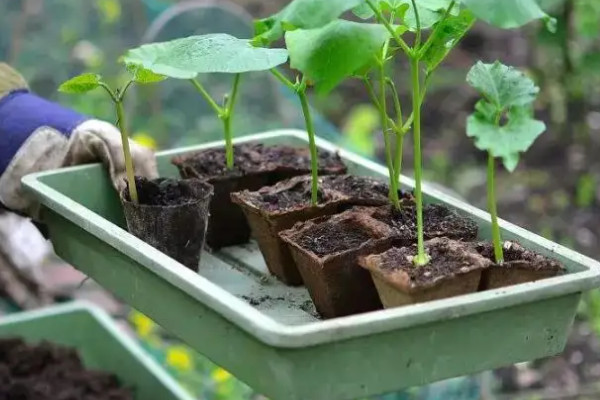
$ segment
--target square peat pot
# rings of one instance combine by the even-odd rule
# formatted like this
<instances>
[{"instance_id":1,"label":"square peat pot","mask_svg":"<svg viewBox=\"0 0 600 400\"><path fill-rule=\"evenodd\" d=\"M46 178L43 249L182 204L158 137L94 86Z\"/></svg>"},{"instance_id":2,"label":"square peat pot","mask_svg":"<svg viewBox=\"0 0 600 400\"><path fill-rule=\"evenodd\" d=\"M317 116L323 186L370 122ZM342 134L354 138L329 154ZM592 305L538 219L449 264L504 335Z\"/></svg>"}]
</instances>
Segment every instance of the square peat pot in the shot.
<instances>
[{"instance_id":1,"label":"square peat pot","mask_svg":"<svg viewBox=\"0 0 600 400\"><path fill-rule=\"evenodd\" d=\"M544 280L436 301L323 321L317 318L306 289L287 287L269 275L255 243L223 249L215 254L203 253L199 274L195 273L127 232L118 198L102 165L87 165L41 173L24 178L24 185L43 205L43 218L48 227L56 253L64 259L258 391L276 400L312 399L321 400L348 399L386 392L556 354L562 351L582 293L600 285L600 263L542 238L507 222L501 221L503 238L516 240L533 250L562 261L568 270L567 274ZM480 226L480 239L491 238L488 214L424 184L427 202L442 203L476 220ZM348 164L350 174L385 177L388 171L380 165L343 150L324 140L317 140L321 148L339 152ZM254 135L237 140L307 146L305 132L284 130ZM224 144L217 142L157 154L161 176L178 176L178 171L169 162L174 155ZM402 177L406 189L412 188L412 180Z\"/></svg>"},{"instance_id":2,"label":"square peat pot","mask_svg":"<svg viewBox=\"0 0 600 400\"><path fill-rule=\"evenodd\" d=\"M190 400L194 398L188 394L132 339L119 329L111 318L103 310L83 302L74 302L33 311L17 313L0 318L0 337L22 337L27 343L35 344L43 340L74 348L78 351L85 367L113 373L125 387L132 387L135 400Z\"/></svg>"}]
</instances>

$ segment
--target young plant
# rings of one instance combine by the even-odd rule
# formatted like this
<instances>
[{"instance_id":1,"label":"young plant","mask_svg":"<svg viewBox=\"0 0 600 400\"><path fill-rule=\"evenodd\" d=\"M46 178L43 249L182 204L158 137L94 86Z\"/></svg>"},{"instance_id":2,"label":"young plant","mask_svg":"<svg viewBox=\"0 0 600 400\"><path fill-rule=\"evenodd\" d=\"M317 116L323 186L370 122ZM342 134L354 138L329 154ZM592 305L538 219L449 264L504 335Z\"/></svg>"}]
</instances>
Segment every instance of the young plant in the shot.
<instances>
[{"instance_id":1,"label":"young plant","mask_svg":"<svg viewBox=\"0 0 600 400\"><path fill-rule=\"evenodd\" d=\"M300 101L308 135L311 158L311 204L316 206L318 198L318 156L315 138L316 134L307 97L308 86L314 86L318 94L326 94L347 77L355 74L372 63L374 57L389 36L385 29L375 24L363 24L337 19L341 14L359 5L362 0L294 0L280 12L268 18L256 22L254 43L258 45L268 45L284 36L287 48L290 54L290 66L301 73L293 82L275 69L271 70L275 77L296 93Z\"/></svg>"},{"instance_id":2,"label":"young plant","mask_svg":"<svg viewBox=\"0 0 600 400\"><path fill-rule=\"evenodd\" d=\"M130 199L134 204L138 204L137 188L135 182L135 172L129 146L127 124L125 116L123 102L128 89L135 83L142 84L148 84L158 82L167 78L165 76L156 74L139 66L131 64L126 64L127 69L132 76L122 87L113 90L103 79L101 75L90 73L85 73L70 79L61 84L58 89L60 92L74 94L82 94L98 88L102 88L107 92L115 107L117 118L116 124L120 130L128 184Z\"/></svg>"},{"instance_id":3,"label":"young plant","mask_svg":"<svg viewBox=\"0 0 600 400\"><path fill-rule=\"evenodd\" d=\"M268 70L286 62L288 57L286 49L273 49L259 48L252 46L249 40L236 38L226 34L209 34L188 37L165 42L147 44L128 51L124 58L127 63L139 65L157 74L163 75L171 78L188 80L209 104L223 124L224 136L226 144L226 167L231 170L234 166L234 155L232 139L231 123L237 98L241 74L246 72ZM204 73L221 73L234 74L233 85L230 94L226 94L221 105L212 97L196 77Z\"/></svg>"},{"instance_id":4,"label":"young plant","mask_svg":"<svg viewBox=\"0 0 600 400\"><path fill-rule=\"evenodd\" d=\"M396 47L392 48L389 44L384 45L379 65L380 96L378 100L373 102L381 109L384 132L389 125L397 135L397 143L394 162L391 168L389 160L391 152L389 139L386 143L386 151L390 172L397 184L401 166L403 136L412 129L414 141L414 158L415 196L417 208L417 228L418 252L414 260L415 265L420 266L428 263L430 257L425 253L423 231L422 168L421 145L421 110L430 78L440 64L468 31L478 17L501 28L512 28L523 25L535 19L543 18L550 21L534 0L509 0L505 1L487 0L429 0L423 1L409 0L365 0L354 11L356 15L364 19L373 18L387 29ZM398 53L403 53L409 59L412 91L412 112L406 119L402 118L401 109L392 79L385 75L385 70L381 65ZM387 116L387 124L382 115L387 114L385 88L383 81L392 82L388 85L392 93L397 116L395 122ZM404 32L413 32L411 45L403 37ZM370 92L373 92L367 75L364 79Z\"/></svg>"},{"instance_id":5,"label":"young plant","mask_svg":"<svg viewBox=\"0 0 600 400\"><path fill-rule=\"evenodd\" d=\"M495 158L501 158L504 166L509 172L514 171L519 160L520 153L527 151L537 137L543 133L546 128L544 123L532 118L532 104L536 99L539 89L532 80L516 69L497 62L490 64L479 62L467 74L467 82L481 94L482 98L475 106L475 112L467 119L467 136L474 138L476 148L488 152L487 183L488 207L491 217L495 261L499 264L503 262L502 242L498 223L495 190Z\"/></svg>"}]
</instances>

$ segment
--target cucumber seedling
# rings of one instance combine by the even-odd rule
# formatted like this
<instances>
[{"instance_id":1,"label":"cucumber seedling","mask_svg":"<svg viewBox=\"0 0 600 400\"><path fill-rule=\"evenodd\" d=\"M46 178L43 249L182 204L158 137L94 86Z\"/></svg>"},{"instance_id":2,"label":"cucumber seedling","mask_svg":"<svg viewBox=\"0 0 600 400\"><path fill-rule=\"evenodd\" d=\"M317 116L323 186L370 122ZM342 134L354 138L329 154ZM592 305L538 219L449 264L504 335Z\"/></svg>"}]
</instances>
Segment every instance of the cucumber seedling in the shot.
<instances>
[{"instance_id":1,"label":"cucumber seedling","mask_svg":"<svg viewBox=\"0 0 600 400\"><path fill-rule=\"evenodd\" d=\"M98 88L104 89L112 101L115 107L117 118L116 124L121 134L122 144L130 199L134 204L138 204L138 199L134 167L130 151L128 138L129 138L127 122L125 115L123 101L128 90L134 83L141 84L150 84L164 80L166 77L152 72L137 65L131 64L126 64L127 69L131 75L130 79L121 87L116 89L111 88L103 79L101 75L90 73L85 73L70 79L61 84L58 89L60 92L74 94L82 94Z\"/></svg>"},{"instance_id":2,"label":"cucumber seedling","mask_svg":"<svg viewBox=\"0 0 600 400\"><path fill-rule=\"evenodd\" d=\"M230 35L218 33L214 34L198 35L177 39L171 41L146 44L128 51L124 58L127 63L139 65L157 74L163 75L171 78L188 80L206 101L223 124L226 153L226 166L230 171L234 166L234 155L231 124L239 89L241 74L247 72L268 70L286 62L288 57L286 49L274 49L258 48L252 45L248 39L239 39ZM225 95L221 104L215 100L197 78L198 74L219 73L234 74L231 92Z\"/></svg>"},{"instance_id":3,"label":"cucumber seedling","mask_svg":"<svg viewBox=\"0 0 600 400\"><path fill-rule=\"evenodd\" d=\"M505 168L510 172L514 171L518 163L520 153L527 151L537 137L543 133L546 128L544 122L532 118L533 104L538 94L539 89L532 80L515 68L496 62L492 64L485 64L480 61L472 67L467 76L467 82L483 97L476 103L475 112L467 119L467 135L474 139L476 148L488 152L487 173L487 190L488 208L491 215L493 244L495 261L500 264L503 260L502 240L498 223L495 189L495 159L500 158Z\"/></svg>"}]
</instances>

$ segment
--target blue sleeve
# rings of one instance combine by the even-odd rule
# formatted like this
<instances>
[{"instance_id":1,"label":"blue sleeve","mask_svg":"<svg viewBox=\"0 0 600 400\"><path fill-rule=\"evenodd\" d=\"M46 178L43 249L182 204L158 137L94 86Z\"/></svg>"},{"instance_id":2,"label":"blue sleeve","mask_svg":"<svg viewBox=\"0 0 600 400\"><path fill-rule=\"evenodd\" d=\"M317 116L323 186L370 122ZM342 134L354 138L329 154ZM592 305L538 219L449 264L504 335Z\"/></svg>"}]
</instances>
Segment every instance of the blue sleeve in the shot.
<instances>
[{"instance_id":1,"label":"blue sleeve","mask_svg":"<svg viewBox=\"0 0 600 400\"><path fill-rule=\"evenodd\" d=\"M43 126L47 126L55 129L68 137L76 127L89 118L74 111L42 98L26 90L26 89L14 91L0 99L0 176L2 175L19 149L36 129Z\"/></svg>"}]
</instances>

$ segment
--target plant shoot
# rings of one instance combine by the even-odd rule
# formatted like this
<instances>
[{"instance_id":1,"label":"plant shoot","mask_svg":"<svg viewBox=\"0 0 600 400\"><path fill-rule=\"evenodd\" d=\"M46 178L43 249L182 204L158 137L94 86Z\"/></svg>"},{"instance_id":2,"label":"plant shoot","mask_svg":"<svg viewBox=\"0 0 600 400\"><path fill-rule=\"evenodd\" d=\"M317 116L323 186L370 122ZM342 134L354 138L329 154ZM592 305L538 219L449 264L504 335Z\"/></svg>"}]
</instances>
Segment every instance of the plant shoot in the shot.
<instances>
[{"instance_id":1,"label":"plant shoot","mask_svg":"<svg viewBox=\"0 0 600 400\"><path fill-rule=\"evenodd\" d=\"M288 56L286 49L270 49L254 47L248 39L239 39L227 34L208 34L187 37L166 42L150 43L128 51L124 58L127 63L139 65L157 74L172 78L188 80L204 99L222 122L226 152L226 167L230 170L234 168L234 158L232 126L232 119L239 91L239 86L242 72L269 70L287 61ZM198 74L221 73L234 74L231 92L225 95L221 103L214 99L197 78Z\"/></svg>"},{"instance_id":2,"label":"plant shoot","mask_svg":"<svg viewBox=\"0 0 600 400\"><path fill-rule=\"evenodd\" d=\"M130 199L134 204L138 204L138 199L134 167L130 151L128 138L129 138L128 128L123 105L125 95L133 83L144 84L149 84L165 80L165 76L156 74L148 70L132 64L127 64L127 69L131 74L131 78L121 88L113 89L106 83L100 75L91 73L85 73L70 79L61 84L58 90L63 93L80 94L85 93L100 87L106 91L113 103L115 107L117 118L116 124L120 131L121 135Z\"/></svg>"},{"instance_id":3,"label":"plant shoot","mask_svg":"<svg viewBox=\"0 0 600 400\"><path fill-rule=\"evenodd\" d=\"M536 99L539 89L532 80L516 69L497 62L490 64L479 62L468 72L467 81L482 97L475 106L475 112L467 119L467 135L474 139L476 148L488 152L487 175L487 188L488 208L491 215L493 245L495 261L500 264L504 261L500 231L498 223L495 189L495 159L500 157L505 168L510 172L514 171L518 163L520 153L527 151L537 137L543 133L546 128L544 122L532 118L532 104Z\"/></svg>"}]
</instances>

